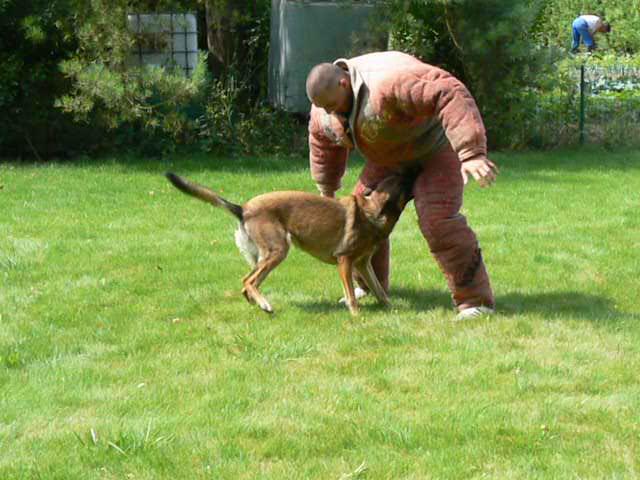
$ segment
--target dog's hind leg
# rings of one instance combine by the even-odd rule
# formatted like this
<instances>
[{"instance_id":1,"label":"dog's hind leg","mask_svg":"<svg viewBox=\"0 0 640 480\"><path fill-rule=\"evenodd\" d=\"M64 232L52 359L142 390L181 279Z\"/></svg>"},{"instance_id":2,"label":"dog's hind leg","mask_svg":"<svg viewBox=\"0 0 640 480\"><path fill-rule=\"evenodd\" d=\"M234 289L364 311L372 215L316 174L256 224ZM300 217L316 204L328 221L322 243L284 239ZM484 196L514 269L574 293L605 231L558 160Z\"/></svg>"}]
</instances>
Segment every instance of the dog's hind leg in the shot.
<instances>
[{"instance_id":1,"label":"dog's hind leg","mask_svg":"<svg viewBox=\"0 0 640 480\"><path fill-rule=\"evenodd\" d=\"M243 288L242 292L250 303L256 302L261 309L269 313L273 313L273 309L267 300L260 292L258 288L272 270L276 268L287 256L289 248L286 231L278 225L270 224L254 232L252 239L258 247L259 251L259 258L255 268L250 274L243 279Z\"/></svg>"},{"instance_id":2,"label":"dog's hind leg","mask_svg":"<svg viewBox=\"0 0 640 480\"><path fill-rule=\"evenodd\" d=\"M371 262L371 257L367 257L360 260L355 264L356 270L362 278L369 289L375 295L379 302L387 306L389 305L389 299L387 294L377 278L373 269Z\"/></svg>"},{"instance_id":3,"label":"dog's hind leg","mask_svg":"<svg viewBox=\"0 0 640 480\"><path fill-rule=\"evenodd\" d=\"M247 299L251 303L255 302L259 305L261 309L269 313L273 313L273 309L267 300L258 289L260 285L272 270L278 266L286 257L288 251L279 249L269 253L267 256L259 261L254 272L249 277L244 280L244 284L243 293Z\"/></svg>"},{"instance_id":4,"label":"dog's hind leg","mask_svg":"<svg viewBox=\"0 0 640 480\"><path fill-rule=\"evenodd\" d=\"M247 232L243 224L240 223L234 235L236 245L240 252L249 264L250 266L255 267L257 262L259 253L257 247Z\"/></svg>"}]
</instances>

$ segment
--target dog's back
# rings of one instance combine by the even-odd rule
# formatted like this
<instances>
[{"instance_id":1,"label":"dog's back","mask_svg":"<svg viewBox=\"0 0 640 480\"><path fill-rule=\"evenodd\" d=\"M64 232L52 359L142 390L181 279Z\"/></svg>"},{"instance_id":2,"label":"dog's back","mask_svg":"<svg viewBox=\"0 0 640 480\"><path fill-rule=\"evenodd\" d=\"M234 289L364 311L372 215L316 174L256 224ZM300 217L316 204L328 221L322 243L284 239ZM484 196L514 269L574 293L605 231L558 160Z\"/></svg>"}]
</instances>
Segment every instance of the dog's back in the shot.
<instances>
[{"instance_id":1,"label":"dog's back","mask_svg":"<svg viewBox=\"0 0 640 480\"><path fill-rule=\"evenodd\" d=\"M250 232L267 225L279 225L287 234L291 242L299 248L324 262L333 264L337 261L333 255L344 235L347 221L347 210L342 201L310 193L298 191L278 191L257 196L243 205L243 216L245 228Z\"/></svg>"}]
</instances>

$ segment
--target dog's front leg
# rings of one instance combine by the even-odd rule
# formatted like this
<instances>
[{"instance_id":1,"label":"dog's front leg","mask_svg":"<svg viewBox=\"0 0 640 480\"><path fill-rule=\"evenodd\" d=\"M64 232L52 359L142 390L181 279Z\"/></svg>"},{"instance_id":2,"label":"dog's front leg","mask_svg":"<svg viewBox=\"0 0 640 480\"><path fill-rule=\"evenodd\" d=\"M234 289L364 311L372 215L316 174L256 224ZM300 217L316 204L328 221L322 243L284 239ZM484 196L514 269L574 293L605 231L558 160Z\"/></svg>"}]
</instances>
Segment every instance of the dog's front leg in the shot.
<instances>
[{"instance_id":1,"label":"dog's front leg","mask_svg":"<svg viewBox=\"0 0 640 480\"><path fill-rule=\"evenodd\" d=\"M371 292L375 295L379 302L380 302L386 306L390 305L389 299L387 294L377 278L373 269L371 262L371 257L359 260L355 266L357 271L360 275Z\"/></svg>"},{"instance_id":2,"label":"dog's front leg","mask_svg":"<svg viewBox=\"0 0 640 480\"><path fill-rule=\"evenodd\" d=\"M346 256L342 256L338 258L338 269L343 286L346 302L347 305L352 315L358 315L358 305L354 290L353 279L353 266L352 259Z\"/></svg>"}]
</instances>

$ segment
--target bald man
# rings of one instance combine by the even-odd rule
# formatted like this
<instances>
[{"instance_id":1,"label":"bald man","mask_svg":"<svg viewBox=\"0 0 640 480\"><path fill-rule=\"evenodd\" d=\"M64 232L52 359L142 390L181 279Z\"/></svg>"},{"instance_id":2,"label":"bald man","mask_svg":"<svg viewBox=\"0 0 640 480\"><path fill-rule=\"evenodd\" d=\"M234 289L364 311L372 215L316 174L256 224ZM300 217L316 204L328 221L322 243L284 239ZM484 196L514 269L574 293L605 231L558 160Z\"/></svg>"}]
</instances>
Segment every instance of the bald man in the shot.
<instances>
[{"instance_id":1,"label":"bald man","mask_svg":"<svg viewBox=\"0 0 640 480\"><path fill-rule=\"evenodd\" d=\"M340 187L349 153L356 148L367 161L355 188L355 192L366 192L390 174L409 168L419 171L413 193L420 229L446 278L460 320L494 313L494 297L476 236L460 213L464 186L471 176L483 187L494 183L498 167L487 158L485 129L474 99L462 83L446 71L424 63L409 55L398 52L380 52L318 65L309 72L306 85L307 95L312 103L309 126L310 165L312 176L322 195L332 197ZM372 261L375 272L384 288L389 289L389 241L378 250Z\"/></svg>"}]
</instances>

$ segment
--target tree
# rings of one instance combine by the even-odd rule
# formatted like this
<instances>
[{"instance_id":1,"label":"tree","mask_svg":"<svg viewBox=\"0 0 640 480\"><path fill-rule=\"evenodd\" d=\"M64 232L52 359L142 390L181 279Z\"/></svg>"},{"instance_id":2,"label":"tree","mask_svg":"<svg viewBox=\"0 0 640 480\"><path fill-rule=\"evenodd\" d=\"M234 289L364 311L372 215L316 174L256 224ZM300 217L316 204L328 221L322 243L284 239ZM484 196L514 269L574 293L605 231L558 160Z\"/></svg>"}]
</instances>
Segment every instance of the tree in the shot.
<instances>
[{"instance_id":1,"label":"tree","mask_svg":"<svg viewBox=\"0 0 640 480\"><path fill-rule=\"evenodd\" d=\"M64 111L73 115L76 120L102 126L108 129L133 128L138 135L138 142L145 134L157 137L152 143L159 139L158 134L179 143L188 143L194 140L198 105L201 113L204 109L200 102L204 97L207 80L206 70L202 62L190 78L185 78L181 71L173 71L152 67L131 65L129 60L136 44L136 37L129 27L127 17L129 13L145 12L144 3L132 6L127 0L76 0L74 31L79 46L71 58L61 63L61 69L72 82L72 87L68 93L60 97L57 105ZM156 7L166 12L176 8L175 2L154 2ZM177 7L184 8L181 1Z\"/></svg>"},{"instance_id":2,"label":"tree","mask_svg":"<svg viewBox=\"0 0 640 480\"><path fill-rule=\"evenodd\" d=\"M543 6L541 0L528 0L521 2L505 0L392 0L385 8L391 32L391 46L412 53L427 62L447 69L463 81L472 92L484 116L489 141L492 146L507 146L517 142L517 126L521 117L529 111L531 98L528 92L535 86L538 72L549 64L545 52L537 46L530 34Z\"/></svg>"}]
</instances>

